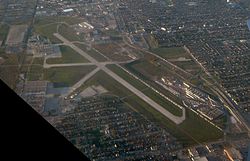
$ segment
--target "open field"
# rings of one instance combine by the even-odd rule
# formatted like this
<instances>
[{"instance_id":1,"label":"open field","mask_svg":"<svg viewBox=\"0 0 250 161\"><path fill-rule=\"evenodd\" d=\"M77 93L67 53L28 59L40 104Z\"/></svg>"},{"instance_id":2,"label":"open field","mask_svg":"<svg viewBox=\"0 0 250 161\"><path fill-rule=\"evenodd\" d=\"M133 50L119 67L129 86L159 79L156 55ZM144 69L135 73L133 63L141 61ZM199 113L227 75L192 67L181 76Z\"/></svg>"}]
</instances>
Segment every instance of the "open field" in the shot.
<instances>
[{"instance_id":1,"label":"open field","mask_svg":"<svg viewBox=\"0 0 250 161\"><path fill-rule=\"evenodd\" d=\"M145 77L153 79L156 77L161 77L163 76L172 74L172 71L169 70L158 65L157 64L156 62L149 62L148 60L142 59L140 60L139 60L133 63L131 63L125 66L129 66L134 69L138 72L141 73L141 77Z\"/></svg>"},{"instance_id":2,"label":"open field","mask_svg":"<svg viewBox=\"0 0 250 161\"><path fill-rule=\"evenodd\" d=\"M77 17L73 17L59 16L50 16L52 17L48 17L36 18L35 21L35 26L39 26L52 23L65 22L70 25L74 25L75 24L80 23L84 20L82 19Z\"/></svg>"},{"instance_id":3,"label":"open field","mask_svg":"<svg viewBox=\"0 0 250 161\"><path fill-rule=\"evenodd\" d=\"M30 56L26 56L22 66L22 68L21 68L23 73L26 73L27 79L30 81L43 80L43 75L44 71L43 66L44 58L40 57L42 58L34 58Z\"/></svg>"},{"instance_id":4,"label":"open field","mask_svg":"<svg viewBox=\"0 0 250 161\"><path fill-rule=\"evenodd\" d=\"M203 72L201 68L194 60L189 60L191 61L183 61L171 62L174 64L188 72L192 74L196 74L202 71Z\"/></svg>"},{"instance_id":5,"label":"open field","mask_svg":"<svg viewBox=\"0 0 250 161\"><path fill-rule=\"evenodd\" d=\"M189 110L187 110L187 119L182 123L178 126L169 120L164 116L131 92L117 82L102 71L99 71L96 75L91 78L84 84L80 88L82 90L92 85L101 85L108 90L110 94L116 95L121 97L126 104L134 110L141 114L148 119L156 123L165 128L172 134L183 142L187 146L192 145L198 142L205 142L209 141L216 140L222 137L223 133L201 118Z\"/></svg>"},{"instance_id":6,"label":"open field","mask_svg":"<svg viewBox=\"0 0 250 161\"><path fill-rule=\"evenodd\" d=\"M57 38L53 36L54 35L52 34L57 32L57 26L61 24L58 23L62 23L64 22L70 25L76 24L82 22L83 20L83 19L75 17L65 17L63 16L59 17L55 17L51 16L53 17L39 18L38 18L35 20L34 31L42 36L44 36L50 39L52 43L61 43L61 41L57 39ZM68 38L69 37L72 39L77 40L81 39L77 37L76 33L73 33L73 30L65 25L60 26L59 28L62 33L66 35L63 35Z\"/></svg>"},{"instance_id":7,"label":"open field","mask_svg":"<svg viewBox=\"0 0 250 161\"><path fill-rule=\"evenodd\" d=\"M165 59L166 59L175 65L192 74L195 75L198 73L201 73L202 70L200 66L193 60L191 56L184 48L180 47L175 47L177 48L158 48L152 49L152 52L155 53Z\"/></svg>"},{"instance_id":8,"label":"open field","mask_svg":"<svg viewBox=\"0 0 250 161\"><path fill-rule=\"evenodd\" d=\"M55 64L72 63L84 63L89 61L82 56L76 52L71 48L70 47L61 45L60 48L62 56L61 58L50 58L46 60L46 63L51 64Z\"/></svg>"},{"instance_id":9,"label":"open field","mask_svg":"<svg viewBox=\"0 0 250 161\"><path fill-rule=\"evenodd\" d=\"M108 43L104 44L96 44L92 46L99 51L103 52L101 53L103 54L109 58L114 61L126 61L131 59L128 55L128 53L119 46L117 44L111 43Z\"/></svg>"},{"instance_id":10,"label":"open field","mask_svg":"<svg viewBox=\"0 0 250 161\"><path fill-rule=\"evenodd\" d=\"M107 65L107 69L108 68L114 72L119 76L125 80L138 89L143 90L143 91L147 89L148 89L148 87L142 83L138 80L137 80L133 77L130 75L125 71L119 67L113 64L109 64L111 65Z\"/></svg>"},{"instance_id":11,"label":"open field","mask_svg":"<svg viewBox=\"0 0 250 161\"><path fill-rule=\"evenodd\" d=\"M168 101L164 98L148 87L138 80L133 77L123 70L117 66L115 65L109 65L108 68L110 69L121 77L132 85L138 89L140 89L146 95L153 100L166 109L173 114L177 116L182 116L182 110L181 110L170 102Z\"/></svg>"},{"instance_id":12,"label":"open field","mask_svg":"<svg viewBox=\"0 0 250 161\"><path fill-rule=\"evenodd\" d=\"M2 41L6 39L9 31L9 26L5 24L1 24L3 25L0 25L0 41Z\"/></svg>"},{"instance_id":13,"label":"open field","mask_svg":"<svg viewBox=\"0 0 250 161\"><path fill-rule=\"evenodd\" d=\"M101 62L107 61L107 59L103 56L97 52L93 49L92 48L89 50L88 50L86 45L77 43L75 43L75 45L84 51L92 57L98 61Z\"/></svg>"},{"instance_id":14,"label":"open field","mask_svg":"<svg viewBox=\"0 0 250 161\"><path fill-rule=\"evenodd\" d=\"M43 79L44 70L42 65L36 64L33 63L29 68L29 70L27 74L27 79L30 81L44 80Z\"/></svg>"},{"instance_id":15,"label":"open field","mask_svg":"<svg viewBox=\"0 0 250 161\"><path fill-rule=\"evenodd\" d=\"M54 83L61 84L58 86L66 87L71 86L73 85L83 77L90 72L95 69L95 66L75 66L73 67L57 67L46 69L44 72L44 79L47 80L48 80Z\"/></svg>"},{"instance_id":16,"label":"open field","mask_svg":"<svg viewBox=\"0 0 250 161\"><path fill-rule=\"evenodd\" d=\"M43 65L44 59L42 56L41 58L39 57L33 59L33 64L36 64Z\"/></svg>"},{"instance_id":17,"label":"open field","mask_svg":"<svg viewBox=\"0 0 250 161\"><path fill-rule=\"evenodd\" d=\"M104 33L110 36L119 36L120 35L119 31L111 29L109 30L104 31Z\"/></svg>"},{"instance_id":18,"label":"open field","mask_svg":"<svg viewBox=\"0 0 250 161\"><path fill-rule=\"evenodd\" d=\"M35 25L34 30L34 32L49 39L51 39L49 40L53 43L61 43L61 41L54 36L53 33L57 32L57 25L59 24L50 24L43 26Z\"/></svg>"},{"instance_id":19,"label":"open field","mask_svg":"<svg viewBox=\"0 0 250 161\"><path fill-rule=\"evenodd\" d=\"M188 59L192 57L186 52L184 48L180 47L175 47L177 48L155 48L150 51L166 59L176 59L182 57L186 57L184 58Z\"/></svg>"},{"instance_id":20,"label":"open field","mask_svg":"<svg viewBox=\"0 0 250 161\"><path fill-rule=\"evenodd\" d=\"M0 65L0 79L6 83L10 88L14 89L17 81L18 80L19 70L18 63L18 59L17 55L11 54L2 54L0 55L4 60L3 64Z\"/></svg>"},{"instance_id":21,"label":"open field","mask_svg":"<svg viewBox=\"0 0 250 161\"><path fill-rule=\"evenodd\" d=\"M58 33L59 33L64 37L70 41L82 41L84 40L84 36L80 34L81 35L77 35L76 32L77 31L73 31L75 30L69 26L68 26L65 24L61 24L60 26L59 24Z\"/></svg>"}]
</instances>

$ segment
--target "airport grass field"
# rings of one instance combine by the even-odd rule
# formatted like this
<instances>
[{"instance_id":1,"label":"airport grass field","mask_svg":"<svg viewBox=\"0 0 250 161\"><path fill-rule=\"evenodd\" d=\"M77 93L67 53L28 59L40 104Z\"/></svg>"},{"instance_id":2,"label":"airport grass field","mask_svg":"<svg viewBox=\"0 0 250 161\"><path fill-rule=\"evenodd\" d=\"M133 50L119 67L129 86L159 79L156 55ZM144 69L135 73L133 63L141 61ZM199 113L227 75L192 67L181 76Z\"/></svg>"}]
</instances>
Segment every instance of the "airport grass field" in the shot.
<instances>
[{"instance_id":1,"label":"airport grass field","mask_svg":"<svg viewBox=\"0 0 250 161\"><path fill-rule=\"evenodd\" d=\"M35 25L38 26L44 25L47 24L55 23L64 22L70 25L74 25L75 24L80 23L84 20L78 17L74 17L60 16L49 16L51 17L47 17L37 18L35 20Z\"/></svg>"},{"instance_id":2,"label":"airport grass field","mask_svg":"<svg viewBox=\"0 0 250 161\"><path fill-rule=\"evenodd\" d=\"M8 34L9 28L9 26L5 24L0 24L0 41L2 41L6 39Z\"/></svg>"},{"instance_id":3,"label":"airport grass field","mask_svg":"<svg viewBox=\"0 0 250 161\"><path fill-rule=\"evenodd\" d=\"M73 28L65 24L60 24L58 28L58 33L62 35L64 36L62 37L64 37L70 41L83 41L84 39L84 35L82 34L77 35Z\"/></svg>"},{"instance_id":4,"label":"airport grass field","mask_svg":"<svg viewBox=\"0 0 250 161\"><path fill-rule=\"evenodd\" d=\"M76 35L76 33L68 26L66 25L73 25L79 23L83 21L83 19L74 17L68 17L62 16L58 17L50 16L52 17L44 18L38 18L35 20L34 29L35 33L36 33L42 36L49 38L52 43L61 43L61 41L54 36L53 33L56 33L58 28L59 32L60 33L61 33L68 39L73 41L77 41L82 40L80 36ZM64 24L65 23L67 24Z\"/></svg>"},{"instance_id":5,"label":"airport grass field","mask_svg":"<svg viewBox=\"0 0 250 161\"><path fill-rule=\"evenodd\" d=\"M0 79L6 83L7 83L10 88L14 89L17 81L18 79L19 72L18 61L18 56L14 54L4 54L4 53L0 55L2 57L3 61L3 62L0 66Z\"/></svg>"},{"instance_id":6,"label":"airport grass field","mask_svg":"<svg viewBox=\"0 0 250 161\"><path fill-rule=\"evenodd\" d=\"M29 70L27 74L27 78L30 82L31 81L43 80L43 76L44 70L42 65L36 64L32 64L29 68Z\"/></svg>"},{"instance_id":7,"label":"airport grass field","mask_svg":"<svg viewBox=\"0 0 250 161\"><path fill-rule=\"evenodd\" d=\"M165 48L161 47L163 48L155 48L150 51L166 59L176 59L180 57L185 57L187 59L192 57L186 52L184 48L180 47L170 48Z\"/></svg>"},{"instance_id":8,"label":"airport grass field","mask_svg":"<svg viewBox=\"0 0 250 161\"><path fill-rule=\"evenodd\" d=\"M44 58L42 56L41 58L39 57L33 59L33 64L36 64L43 65L44 61Z\"/></svg>"},{"instance_id":9,"label":"airport grass field","mask_svg":"<svg viewBox=\"0 0 250 161\"><path fill-rule=\"evenodd\" d=\"M50 58L46 60L46 63L49 64L56 64L73 63L84 63L89 61L82 56L76 52L71 48L67 46L61 45L60 48L62 56L61 58Z\"/></svg>"},{"instance_id":10,"label":"airport grass field","mask_svg":"<svg viewBox=\"0 0 250 161\"><path fill-rule=\"evenodd\" d=\"M92 57L98 61L101 62L107 61L107 59L103 56L93 49L92 48L89 50L87 49L87 45L78 43L75 43L75 45L84 51Z\"/></svg>"},{"instance_id":11,"label":"airport grass field","mask_svg":"<svg viewBox=\"0 0 250 161\"><path fill-rule=\"evenodd\" d=\"M55 23L51 23L53 24L39 25L35 25L34 30L34 32L49 39L51 42L52 43L63 43L60 40L56 38L53 34L57 32L57 25L59 24Z\"/></svg>"},{"instance_id":12,"label":"airport grass field","mask_svg":"<svg viewBox=\"0 0 250 161\"><path fill-rule=\"evenodd\" d=\"M55 67L47 69L44 72L44 80L46 80L50 81L54 83L62 84L63 88L64 87L72 86L73 85L87 74L96 68L94 67L96 66L75 66L73 67Z\"/></svg>"}]
</instances>

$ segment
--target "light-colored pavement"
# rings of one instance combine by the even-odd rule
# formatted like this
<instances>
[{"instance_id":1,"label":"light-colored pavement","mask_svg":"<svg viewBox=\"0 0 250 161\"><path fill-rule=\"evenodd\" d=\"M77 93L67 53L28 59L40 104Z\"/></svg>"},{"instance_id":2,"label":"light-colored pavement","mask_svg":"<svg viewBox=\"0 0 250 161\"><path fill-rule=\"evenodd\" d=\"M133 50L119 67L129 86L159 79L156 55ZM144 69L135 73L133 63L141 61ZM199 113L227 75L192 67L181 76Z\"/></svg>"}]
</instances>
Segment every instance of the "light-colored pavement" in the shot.
<instances>
[{"instance_id":1,"label":"light-colored pavement","mask_svg":"<svg viewBox=\"0 0 250 161\"><path fill-rule=\"evenodd\" d=\"M86 76L81 80L74 85L71 89L72 90L76 89L76 88L81 86L82 84L83 83L92 76L100 69L102 70L125 87L128 89L140 98L150 105L155 109L161 113L175 123L178 124L182 123L185 119L185 108L182 109L182 111L183 115L180 117L174 115L161 106L150 98L148 97L144 94L129 83L107 68L106 69L105 65L99 62L93 58L85 52L76 46L71 42L64 38L64 37L57 33L55 33L54 36L55 36L73 49L81 55L85 57L87 59L92 63L94 63L97 67L97 68Z\"/></svg>"},{"instance_id":2,"label":"light-colored pavement","mask_svg":"<svg viewBox=\"0 0 250 161\"><path fill-rule=\"evenodd\" d=\"M97 65L94 63L71 63L55 64L48 64L45 62L43 66L45 68L60 67L76 66L84 66ZM128 63L133 62L131 61L118 62L114 61L115 62L100 62L101 66L103 66L111 64L115 64Z\"/></svg>"},{"instance_id":3,"label":"light-colored pavement","mask_svg":"<svg viewBox=\"0 0 250 161\"><path fill-rule=\"evenodd\" d=\"M56 64L46 64L45 62L44 67L45 68L59 67L63 67L76 66L86 66L97 65L94 63L70 63ZM105 63L100 63L100 65L104 65L102 66L109 64L116 64L112 62L103 62Z\"/></svg>"},{"instance_id":4,"label":"light-colored pavement","mask_svg":"<svg viewBox=\"0 0 250 161\"><path fill-rule=\"evenodd\" d=\"M96 65L93 63L70 63L66 64L68 63L62 64L47 64L45 63L43 67L45 68L60 67L76 66L85 66Z\"/></svg>"}]
</instances>

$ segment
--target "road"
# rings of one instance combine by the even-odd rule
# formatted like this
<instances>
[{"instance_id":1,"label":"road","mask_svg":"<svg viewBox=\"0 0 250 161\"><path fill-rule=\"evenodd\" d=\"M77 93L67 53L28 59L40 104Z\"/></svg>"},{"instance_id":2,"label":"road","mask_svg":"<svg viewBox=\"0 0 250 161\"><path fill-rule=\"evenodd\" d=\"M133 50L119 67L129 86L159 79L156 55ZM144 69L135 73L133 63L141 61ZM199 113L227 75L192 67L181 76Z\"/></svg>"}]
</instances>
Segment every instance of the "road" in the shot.
<instances>
[{"instance_id":1,"label":"road","mask_svg":"<svg viewBox=\"0 0 250 161\"><path fill-rule=\"evenodd\" d=\"M92 63L96 65L97 67L96 69L87 75L89 77L85 77L72 87L72 90L80 85L89 78L96 73L98 69L102 70L114 79L125 87L137 96L150 105L155 109L161 113L175 123L178 124L182 123L185 119L186 118L185 115L186 115L185 108L182 109L182 114L184 114L180 117L174 115L161 106L143 93L137 89L129 83L113 72L106 67L105 66L105 65L99 62L93 58L85 52L76 46L71 42L66 39L61 35L57 33L55 33L54 36L55 36L69 46L74 50L84 57Z\"/></svg>"},{"instance_id":2,"label":"road","mask_svg":"<svg viewBox=\"0 0 250 161\"><path fill-rule=\"evenodd\" d=\"M62 67L77 66L87 66L96 65L93 63L72 63L58 64L50 64L44 63L43 67L46 68L58 67Z\"/></svg>"}]
</instances>

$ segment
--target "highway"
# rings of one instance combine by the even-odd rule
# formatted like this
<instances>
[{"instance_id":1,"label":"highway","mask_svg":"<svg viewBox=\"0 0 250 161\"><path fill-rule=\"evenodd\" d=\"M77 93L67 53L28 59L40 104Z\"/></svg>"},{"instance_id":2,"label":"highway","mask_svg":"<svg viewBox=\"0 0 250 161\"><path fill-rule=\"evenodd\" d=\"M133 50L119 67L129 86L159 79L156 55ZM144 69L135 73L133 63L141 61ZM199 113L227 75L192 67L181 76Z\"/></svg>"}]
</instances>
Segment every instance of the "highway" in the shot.
<instances>
[{"instance_id":1,"label":"highway","mask_svg":"<svg viewBox=\"0 0 250 161\"><path fill-rule=\"evenodd\" d=\"M72 87L72 90L80 85L85 81L88 79L97 72L98 69L102 70L114 79L125 87L137 96L150 105L155 109L161 113L175 123L178 124L182 123L185 119L185 111L184 107L182 110L183 115L180 117L174 115L161 106L136 88L129 83L113 72L106 67L104 66L106 65L99 62L86 53L76 46L71 42L66 39L61 35L57 33L54 33L54 37L55 36L69 46L74 50L87 59L92 63L96 65L97 67L96 69L87 75L89 77L85 77Z\"/></svg>"}]
</instances>

